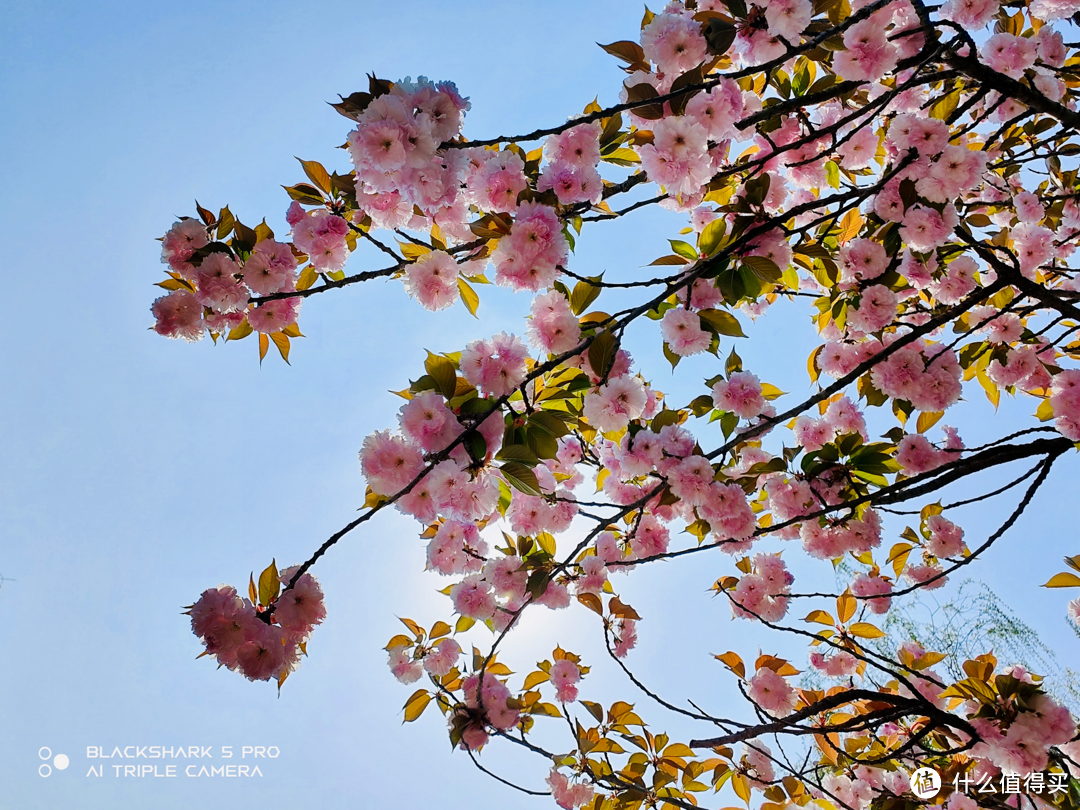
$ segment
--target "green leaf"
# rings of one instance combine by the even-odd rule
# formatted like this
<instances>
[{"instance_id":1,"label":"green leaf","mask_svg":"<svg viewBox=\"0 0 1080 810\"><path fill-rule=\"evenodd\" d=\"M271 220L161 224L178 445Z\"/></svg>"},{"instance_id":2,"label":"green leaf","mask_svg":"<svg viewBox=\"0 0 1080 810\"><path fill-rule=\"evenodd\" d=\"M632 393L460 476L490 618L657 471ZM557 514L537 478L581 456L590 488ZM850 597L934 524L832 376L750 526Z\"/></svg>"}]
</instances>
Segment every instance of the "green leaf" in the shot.
<instances>
[{"instance_id":1,"label":"green leaf","mask_svg":"<svg viewBox=\"0 0 1080 810\"><path fill-rule=\"evenodd\" d=\"M219 222L217 228L217 240L223 240L231 232L236 221L234 216L226 205L220 212L219 217Z\"/></svg>"},{"instance_id":2,"label":"green leaf","mask_svg":"<svg viewBox=\"0 0 1080 810\"><path fill-rule=\"evenodd\" d=\"M326 202L317 188L308 184L298 184L294 186L282 186L292 199L301 203L311 205L322 205Z\"/></svg>"},{"instance_id":3,"label":"green leaf","mask_svg":"<svg viewBox=\"0 0 1080 810\"><path fill-rule=\"evenodd\" d=\"M720 334L735 337L746 337L737 319L727 311L715 309L706 309L699 312L700 317L707 323L707 325Z\"/></svg>"},{"instance_id":4,"label":"green leaf","mask_svg":"<svg viewBox=\"0 0 1080 810\"><path fill-rule=\"evenodd\" d=\"M742 371L742 362L741 358L733 348L725 362L725 373L730 376L733 372L737 372Z\"/></svg>"},{"instance_id":5,"label":"green leaf","mask_svg":"<svg viewBox=\"0 0 1080 810\"><path fill-rule=\"evenodd\" d=\"M602 276L592 277L587 281L579 281L575 286L570 298L571 308L574 314L580 316L588 307L600 294L601 288L589 282L601 282Z\"/></svg>"},{"instance_id":6,"label":"green leaf","mask_svg":"<svg viewBox=\"0 0 1080 810\"><path fill-rule=\"evenodd\" d=\"M700 253L710 257L717 251L726 233L726 221L723 217L719 217L706 225L698 240L698 250Z\"/></svg>"},{"instance_id":7,"label":"green leaf","mask_svg":"<svg viewBox=\"0 0 1080 810\"><path fill-rule=\"evenodd\" d=\"M550 412L544 411L538 411L531 415L528 420L527 425L530 429L537 428L548 433L555 438L559 438L566 435L569 431L564 421L557 416Z\"/></svg>"},{"instance_id":8,"label":"green leaf","mask_svg":"<svg viewBox=\"0 0 1080 810\"><path fill-rule=\"evenodd\" d=\"M528 495L537 496L541 494L536 476L532 469L517 461L505 462L499 469L509 485Z\"/></svg>"},{"instance_id":9,"label":"green leaf","mask_svg":"<svg viewBox=\"0 0 1080 810\"><path fill-rule=\"evenodd\" d=\"M718 18L709 18L703 28L709 54L717 56L722 56L728 52L737 37L737 29L730 23Z\"/></svg>"},{"instance_id":10,"label":"green leaf","mask_svg":"<svg viewBox=\"0 0 1080 810\"><path fill-rule=\"evenodd\" d=\"M618 348L618 340L610 330L606 330L595 337L588 350L588 360L593 371L599 378L604 378L610 370L614 362Z\"/></svg>"},{"instance_id":11,"label":"green leaf","mask_svg":"<svg viewBox=\"0 0 1080 810\"><path fill-rule=\"evenodd\" d=\"M831 160L825 162L826 176L826 181L830 187L838 189L840 185L840 179L839 168L835 162Z\"/></svg>"},{"instance_id":12,"label":"green leaf","mask_svg":"<svg viewBox=\"0 0 1080 810\"><path fill-rule=\"evenodd\" d=\"M318 279L318 275L313 266L309 264L302 271L297 281L296 288L300 291L309 289Z\"/></svg>"},{"instance_id":13,"label":"green leaf","mask_svg":"<svg viewBox=\"0 0 1080 810\"><path fill-rule=\"evenodd\" d=\"M239 340L252 334L253 330L245 316L245 319L236 327L230 331L226 338L226 341L233 340Z\"/></svg>"},{"instance_id":14,"label":"green leaf","mask_svg":"<svg viewBox=\"0 0 1080 810\"><path fill-rule=\"evenodd\" d=\"M465 442L468 451L471 457L477 462L481 462L486 458L487 452L487 444L482 434L475 430L466 437Z\"/></svg>"},{"instance_id":15,"label":"green leaf","mask_svg":"<svg viewBox=\"0 0 1080 810\"><path fill-rule=\"evenodd\" d=\"M428 352L428 356L425 362L425 369L435 382L437 390L448 400L454 397L457 383L456 370L453 363L447 358Z\"/></svg>"},{"instance_id":16,"label":"green leaf","mask_svg":"<svg viewBox=\"0 0 1080 810\"><path fill-rule=\"evenodd\" d=\"M518 444L512 444L508 445L504 445L496 455L496 459L509 462L519 462L530 467L536 466L539 462L538 456L526 446Z\"/></svg>"},{"instance_id":17,"label":"green leaf","mask_svg":"<svg viewBox=\"0 0 1080 810\"><path fill-rule=\"evenodd\" d=\"M526 588L527 592L535 599L539 599L545 592L551 579L551 573L545 570L541 569L534 571L529 577Z\"/></svg>"},{"instance_id":18,"label":"green leaf","mask_svg":"<svg viewBox=\"0 0 1080 810\"><path fill-rule=\"evenodd\" d=\"M781 279L782 273L778 266L770 259L760 256L746 256L741 259L742 266L749 268L754 275L762 281L769 283L776 283Z\"/></svg>"},{"instance_id":19,"label":"green leaf","mask_svg":"<svg viewBox=\"0 0 1080 810\"><path fill-rule=\"evenodd\" d=\"M663 351L664 355L671 365L673 370L682 359L680 356L673 352L666 341L663 344Z\"/></svg>"},{"instance_id":20,"label":"green leaf","mask_svg":"<svg viewBox=\"0 0 1080 810\"><path fill-rule=\"evenodd\" d=\"M675 253L691 261L695 261L699 258L697 250L687 242L679 240L669 240L670 245Z\"/></svg>"},{"instance_id":21,"label":"green leaf","mask_svg":"<svg viewBox=\"0 0 1080 810\"><path fill-rule=\"evenodd\" d=\"M679 266L687 264L688 260L684 257L676 255L666 255L651 262L649 266L663 266L674 265Z\"/></svg>"}]
</instances>

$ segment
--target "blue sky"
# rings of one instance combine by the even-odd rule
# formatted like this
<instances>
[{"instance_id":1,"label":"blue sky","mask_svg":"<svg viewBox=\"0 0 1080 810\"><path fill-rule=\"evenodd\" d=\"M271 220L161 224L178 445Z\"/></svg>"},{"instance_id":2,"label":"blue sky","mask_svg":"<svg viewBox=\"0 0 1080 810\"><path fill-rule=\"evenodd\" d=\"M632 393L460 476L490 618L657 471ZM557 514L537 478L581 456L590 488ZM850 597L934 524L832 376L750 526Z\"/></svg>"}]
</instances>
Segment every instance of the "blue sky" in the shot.
<instances>
[{"instance_id":1,"label":"blue sky","mask_svg":"<svg viewBox=\"0 0 1080 810\"><path fill-rule=\"evenodd\" d=\"M343 808L385 799L400 807L501 807L522 798L478 773L461 753L452 753L436 711L403 728L400 709L410 690L392 681L381 649L404 614L429 625L448 612L436 579L423 573L422 547L413 521L387 514L335 548L315 570L328 594L329 617L310 642L310 657L282 690L245 681L204 661L179 608L221 581L238 584L270 562L297 563L354 515L364 493L355 453L366 434L392 424L400 401L387 393L416 377L426 348L445 352L504 329L521 333L527 299L485 286L479 322L459 307L431 316L408 300L399 282L378 282L309 300L289 367L270 356L260 369L253 340L219 347L165 341L147 330L161 266L156 238L198 201L286 234L284 185L303 179L293 154L345 171L348 122L323 103L364 87L366 71L390 79L419 75L454 80L473 103L465 134L480 138L557 123L592 100L613 101L622 73L594 43L632 38L640 16L637 6L609 2L409 5L259 2L160 4L15 3L0 10L0 232L6 305L0 325L0 574L13 580L0 586L0 808L187 808L196 800ZM624 598L647 615L636 665L676 697L700 697L719 711L735 693L708 653L768 645L706 592L731 561L719 557L706 564L661 566L625 581ZM1075 460L1060 461L1054 486L977 572L1068 661L1076 661L1080 643L1062 623L1063 593L1036 590L1076 548L1066 534ZM215 747L242 746L278 746L279 758L259 761L260 779L116 778L107 760L103 778L87 776L86 748L147 745ZM579 271L629 274L664 252L682 223L661 211L585 232L574 260ZM750 368L786 390L801 391L814 332L793 308L762 324L739 349ZM582 609L527 624L506 654L523 668L562 646L595 652L597 628ZM686 402L716 370L702 359L672 382L651 324L631 336L631 348L658 383ZM964 405L972 442L1031 412L1028 403L1004 403L998 416L982 401ZM583 697L639 700L596 654ZM484 759L538 788L547 767L492 749ZM40 778L41 747L70 756L71 767ZM991 508L964 516L973 535L995 515ZM358 252L349 271L378 265Z\"/></svg>"}]
</instances>

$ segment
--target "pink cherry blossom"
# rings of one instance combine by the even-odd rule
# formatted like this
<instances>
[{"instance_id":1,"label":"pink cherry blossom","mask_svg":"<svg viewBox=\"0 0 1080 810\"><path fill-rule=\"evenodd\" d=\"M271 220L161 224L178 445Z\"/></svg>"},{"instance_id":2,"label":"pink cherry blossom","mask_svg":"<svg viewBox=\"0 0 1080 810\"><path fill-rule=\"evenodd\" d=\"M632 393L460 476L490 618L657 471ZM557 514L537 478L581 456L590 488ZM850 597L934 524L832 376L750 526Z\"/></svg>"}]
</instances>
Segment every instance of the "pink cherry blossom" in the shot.
<instances>
[{"instance_id":1,"label":"pink cherry blossom","mask_svg":"<svg viewBox=\"0 0 1080 810\"><path fill-rule=\"evenodd\" d=\"M264 239L255 245L252 253L243 266L243 281L255 294L266 295L293 290L295 283L296 259L289 246L270 239Z\"/></svg>"},{"instance_id":2,"label":"pink cherry blossom","mask_svg":"<svg viewBox=\"0 0 1080 810\"><path fill-rule=\"evenodd\" d=\"M721 380L713 386L712 396L715 406L722 410L733 412L746 419L752 419L761 413L766 403L760 381L755 375L749 372L736 371L731 373L727 380Z\"/></svg>"},{"instance_id":3,"label":"pink cherry blossom","mask_svg":"<svg viewBox=\"0 0 1080 810\"><path fill-rule=\"evenodd\" d=\"M392 495L412 481L420 473L424 465L421 448L397 436L392 436L388 430L372 434L365 439L359 455L363 472L372 490L381 495Z\"/></svg>"},{"instance_id":4,"label":"pink cherry blossom","mask_svg":"<svg viewBox=\"0 0 1080 810\"><path fill-rule=\"evenodd\" d=\"M892 586L890 582L879 575L858 574L852 581L851 588L853 594L860 597L868 597L866 603L872 612L879 614L887 613L891 605L891 598Z\"/></svg>"},{"instance_id":5,"label":"pink cherry blossom","mask_svg":"<svg viewBox=\"0 0 1080 810\"><path fill-rule=\"evenodd\" d=\"M301 300L297 298L285 298L263 303L247 311L248 322L256 332L270 334L278 332L296 323L301 307Z\"/></svg>"},{"instance_id":6,"label":"pink cherry blossom","mask_svg":"<svg viewBox=\"0 0 1080 810\"><path fill-rule=\"evenodd\" d=\"M610 380L598 389L587 394L584 401L583 412L586 419L597 429L605 433L618 430L626 426L630 420L640 417L646 403L645 387L639 378L628 375L624 375Z\"/></svg>"},{"instance_id":7,"label":"pink cherry blossom","mask_svg":"<svg viewBox=\"0 0 1080 810\"><path fill-rule=\"evenodd\" d=\"M884 249L880 243L864 238L857 238L849 241L840 249L838 258L841 269L841 281L847 283L860 279L867 280L880 276L887 268L889 261Z\"/></svg>"},{"instance_id":8,"label":"pink cherry blossom","mask_svg":"<svg viewBox=\"0 0 1080 810\"><path fill-rule=\"evenodd\" d=\"M964 549L963 536L964 532L960 527L940 515L933 515L927 519L926 525L930 536L925 546L929 552L939 558L958 557Z\"/></svg>"},{"instance_id":9,"label":"pink cherry blossom","mask_svg":"<svg viewBox=\"0 0 1080 810\"><path fill-rule=\"evenodd\" d=\"M314 576L305 572L292 587L282 593L274 604L273 619L285 629L300 635L306 635L317 625L321 623L326 615L323 592ZM280 581L287 585L300 567L296 566L280 571Z\"/></svg>"},{"instance_id":10,"label":"pink cherry blossom","mask_svg":"<svg viewBox=\"0 0 1080 810\"><path fill-rule=\"evenodd\" d=\"M981 29L991 21L999 9L999 0L947 0L941 8L939 12L942 18L956 23L969 30Z\"/></svg>"},{"instance_id":11,"label":"pink cherry blossom","mask_svg":"<svg viewBox=\"0 0 1080 810\"><path fill-rule=\"evenodd\" d=\"M811 652L810 657L811 665L829 678L845 678L854 675L859 661L852 655L845 651L838 651L826 657L822 652Z\"/></svg>"},{"instance_id":12,"label":"pink cherry blossom","mask_svg":"<svg viewBox=\"0 0 1080 810\"><path fill-rule=\"evenodd\" d=\"M553 663L549 672L550 681L556 689L556 697L561 703L572 702L576 700L578 691L575 685L581 678L579 667L572 660L564 658Z\"/></svg>"},{"instance_id":13,"label":"pink cherry blossom","mask_svg":"<svg viewBox=\"0 0 1080 810\"><path fill-rule=\"evenodd\" d=\"M902 439L898 446L896 460L907 473L911 475L919 474L933 470L950 460L953 456L935 447L922 434L909 434Z\"/></svg>"},{"instance_id":14,"label":"pink cherry blossom","mask_svg":"<svg viewBox=\"0 0 1080 810\"><path fill-rule=\"evenodd\" d=\"M841 78L851 81L876 81L882 78L896 66L898 56L897 47L886 39L885 33L879 23L873 19L866 19L852 26L845 31L843 40L846 50L839 51L834 58L833 69Z\"/></svg>"},{"instance_id":15,"label":"pink cherry blossom","mask_svg":"<svg viewBox=\"0 0 1080 810\"><path fill-rule=\"evenodd\" d=\"M495 595L490 585L478 575L470 575L451 588L450 597L454 604L454 608L460 615L480 620L490 619L494 614L496 606Z\"/></svg>"},{"instance_id":16,"label":"pink cherry blossom","mask_svg":"<svg viewBox=\"0 0 1080 810\"><path fill-rule=\"evenodd\" d=\"M726 139L736 138L740 133L734 126L744 115L744 99L742 91L736 83L729 79L722 79L715 87L694 96L687 102L685 115L703 127L709 139L718 143Z\"/></svg>"},{"instance_id":17,"label":"pink cherry blossom","mask_svg":"<svg viewBox=\"0 0 1080 810\"><path fill-rule=\"evenodd\" d=\"M461 654L461 646L451 638L443 638L433 646L423 659L423 667L425 671L438 677L448 674L455 665Z\"/></svg>"},{"instance_id":18,"label":"pink cherry blossom","mask_svg":"<svg viewBox=\"0 0 1080 810\"><path fill-rule=\"evenodd\" d=\"M1021 78L1026 70L1034 65L1037 54L1037 44L1031 39L1002 32L990 37L980 48L980 55L983 61L994 70L1015 79Z\"/></svg>"},{"instance_id":19,"label":"pink cherry blossom","mask_svg":"<svg viewBox=\"0 0 1080 810\"><path fill-rule=\"evenodd\" d=\"M404 685L416 682L423 675L423 665L421 661L414 660L411 650L404 646L399 645L390 648L388 652L388 665L395 678Z\"/></svg>"},{"instance_id":20,"label":"pink cherry blossom","mask_svg":"<svg viewBox=\"0 0 1080 810\"><path fill-rule=\"evenodd\" d=\"M879 137L870 127L864 127L856 130L837 150L846 169L851 170L864 168L870 165L877 153L879 142Z\"/></svg>"},{"instance_id":21,"label":"pink cherry blossom","mask_svg":"<svg viewBox=\"0 0 1080 810\"><path fill-rule=\"evenodd\" d=\"M500 333L488 341L472 341L462 353L460 364L462 374L469 383L482 389L487 393L499 397L506 396L521 384L525 377L525 358L529 355L523 342L517 336Z\"/></svg>"},{"instance_id":22,"label":"pink cherry blossom","mask_svg":"<svg viewBox=\"0 0 1080 810\"><path fill-rule=\"evenodd\" d=\"M155 300L151 308L156 322L153 328L158 334L171 339L182 339L188 342L195 342L201 339L205 331L203 316L203 308L192 293L184 290L177 290Z\"/></svg>"},{"instance_id":23,"label":"pink cherry blossom","mask_svg":"<svg viewBox=\"0 0 1080 810\"><path fill-rule=\"evenodd\" d=\"M661 73L679 75L697 66L707 57L707 46L699 24L691 18L676 14L662 13L655 16L651 22L641 30L641 44L647 58L655 63Z\"/></svg>"},{"instance_id":24,"label":"pink cherry blossom","mask_svg":"<svg viewBox=\"0 0 1080 810\"><path fill-rule=\"evenodd\" d=\"M636 621L631 619L621 619L617 622L614 634L615 638L614 649L614 653L617 658L625 658L629 651L635 647L637 642Z\"/></svg>"},{"instance_id":25,"label":"pink cherry blossom","mask_svg":"<svg viewBox=\"0 0 1080 810\"><path fill-rule=\"evenodd\" d=\"M672 194L694 195L713 175L712 161L708 153L708 134L705 128L689 116L676 116L662 119L653 126L654 141L639 148L638 152L642 165L650 180L662 186Z\"/></svg>"},{"instance_id":26,"label":"pink cherry blossom","mask_svg":"<svg viewBox=\"0 0 1080 810\"><path fill-rule=\"evenodd\" d=\"M769 32L776 36L782 37L792 45L799 44L803 32L813 16L813 7L809 0L771 0L765 7L765 14Z\"/></svg>"},{"instance_id":27,"label":"pink cherry blossom","mask_svg":"<svg viewBox=\"0 0 1080 810\"><path fill-rule=\"evenodd\" d=\"M236 661L240 673L252 681L269 679L278 676L286 662L281 629L259 620L253 620L244 626L244 642L236 649Z\"/></svg>"},{"instance_id":28,"label":"pink cherry blossom","mask_svg":"<svg viewBox=\"0 0 1080 810\"><path fill-rule=\"evenodd\" d=\"M586 805L593 801L594 793L593 787L583 782L572 782L558 770L558 766L554 766L548 776L546 781L557 804L565 810L569 810Z\"/></svg>"},{"instance_id":29,"label":"pink cherry blossom","mask_svg":"<svg viewBox=\"0 0 1080 810\"><path fill-rule=\"evenodd\" d=\"M796 704L796 695L795 691L784 678L771 669L767 668L760 668L749 681L747 693L751 700L767 713L774 716L783 716L793 711Z\"/></svg>"},{"instance_id":30,"label":"pink cherry blossom","mask_svg":"<svg viewBox=\"0 0 1080 810\"><path fill-rule=\"evenodd\" d=\"M701 327L701 318L695 313L683 308L673 308L666 311L660 323L661 333L665 342L673 353L680 356L688 356L697 354L708 349L712 339L712 335Z\"/></svg>"},{"instance_id":31,"label":"pink cherry blossom","mask_svg":"<svg viewBox=\"0 0 1080 810\"><path fill-rule=\"evenodd\" d=\"M510 234L501 239L491 257L496 269L496 283L518 290L537 291L552 284L557 275L557 268L565 261L569 247L559 221L552 208L538 203L523 202L518 206Z\"/></svg>"},{"instance_id":32,"label":"pink cherry blossom","mask_svg":"<svg viewBox=\"0 0 1080 810\"><path fill-rule=\"evenodd\" d=\"M545 157L553 163L565 163L581 169L592 169L600 162L600 150L599 139L603 130L599 123L593 122L572 127L561 133L547 137L544 146Z\"/></svg>"},{"instance_id":33,"label":"pink cherry blossom","mask_svg":"<svg viewBox=\"0 0 1080 810\"><path fill-rule=\"evenodd\" d=\"M425 254L406 267L405 286L410 295L418 300L426 309L437 311L451 306L459 297L457 282L459 271L458 265L450 255L443 251L436 250Z\"/></svg>"},{"instance_id":34,"label":"pink cherry blossom","mask_svg":"<svg viewBox=\"0 0 1080 810\"><path fill-rule=\"evenodd\" d=\"M194 252L208 244L206 227L197 219L185 218L175 223L165 235L162 241L162 263L168 264L171 269L181 274L190 280L194 280L192 265L188 261Z\"/></svg>"}]
</instances>

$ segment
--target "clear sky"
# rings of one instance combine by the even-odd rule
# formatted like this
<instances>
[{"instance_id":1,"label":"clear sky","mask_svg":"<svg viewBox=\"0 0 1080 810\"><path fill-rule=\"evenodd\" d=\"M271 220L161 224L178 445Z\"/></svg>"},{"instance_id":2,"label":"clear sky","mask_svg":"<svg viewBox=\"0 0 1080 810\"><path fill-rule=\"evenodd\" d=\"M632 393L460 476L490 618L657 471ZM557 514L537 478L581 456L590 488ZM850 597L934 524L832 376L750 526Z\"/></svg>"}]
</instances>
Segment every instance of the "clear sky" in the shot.
<instances>
[{"instance_id":1,"label":"clear sky","mask_svg":"<svg viewBox=\"0 0 1080 810\"><path fill-rule=\"evenodd\" d=\"M465 134L480 138L559 123L592 100L614 101L622 72L594 43L635 37L641 8L612 2L350 4L264 1L219 3L13 3L0 9L0 259L6 303L0 321L0 566L0 608L0 808L187 808L204 801L342 808L385 802L400 808L554 806L548 799L527 800L477 772L462 753L452 751L437 711L403 727L400 708L410 691L391 679L381 649L406 614L429 625L448 610L424 564L414 521L387 514L335 548L315 570L327 593L329 618L310 640L310 657L281 691L214 669L179 612L205 589L224 581L239 585L270 562L297 563L355 514L364 494L356 454L365 434L392 425L400 400L387 393L419 375L424 348L447 352L504 329L521 333L527 299L485 286L479 322L460 307L432 316L408 300L399 282L377 282L309 300L289 368L273 355L259 368L254 340L219 347L168 342L147 330L161 268L157 238L198 200L214 210L225 204L252 226L264 217L284 237L285 185L303 180L293 154L347 171L342 144L350 124L323 102L365 87L367 71L392 80L411 75L454 80L473 103ZM624 584L625 598L648 615L635 664L674 698L697 697L719 710L736 693L709 653L771 645L706 593L731 562L721 557L706 564L661 566ZM1076 461L1060 461L1055 482L1002 546L976 570L1067 662L1080 660L1080 641L1063 625L1063 593L1037 589L1076 548L1072 522ZM663 253L682 222L660 211L583 234L575 260L578 271L630 273ZM739 349L751 369L787 390L802 391L813 332L793 308L754 330L761 339ZM583 609L530 623L509 650L528 650L520 666L549 655L554 643L595 653L597 628ZM124 777L111 768L120 763L259 765L257 778ZM91 760L87 747L211 746L214 760ZM1031 405L1004 403L998 416L982 401L967 405L970 441L991 434ZM631 337L631 347L663 390L671 378L651 326ZM641 699L594 654L597 670L583 685L583 697ZM539 788L546 766L492 750L483 758ZM688 401L715 370L701 359L678 385L676 401ZM39 754L68 756L70 767L42 778ZM990 508L964 515L972 538L999 513ZM242 757L243 746L277 747L275 759ZM357 253L348 270L379 266L370 254Z\"/></svg>"}]
</instances>

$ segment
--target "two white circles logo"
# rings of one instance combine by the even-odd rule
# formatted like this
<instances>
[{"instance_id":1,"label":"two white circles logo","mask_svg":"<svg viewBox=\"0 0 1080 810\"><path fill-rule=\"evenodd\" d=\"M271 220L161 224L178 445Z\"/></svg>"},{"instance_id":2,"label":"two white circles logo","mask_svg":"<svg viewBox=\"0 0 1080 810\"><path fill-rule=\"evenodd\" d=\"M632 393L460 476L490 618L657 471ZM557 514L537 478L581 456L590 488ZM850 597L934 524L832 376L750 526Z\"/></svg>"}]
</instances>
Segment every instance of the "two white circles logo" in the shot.
<instances>
[{"instance_id":1,"label":"two white circles logo","mask_svg":"<svg viewBox=\"0 0 1080 810\"><path fill-rule=\"evenodd\" d=\"M58 754L54 757L50 748L42 746L38 753L40 759L45 761L40 764L38 770L41 777L46 778L50 776L54 768L59 771L65 770L69 766L70 762L69 757L64 754ZM52 765L49 764L49 760L52 760Z\"/></svg>"}]
</instances>

